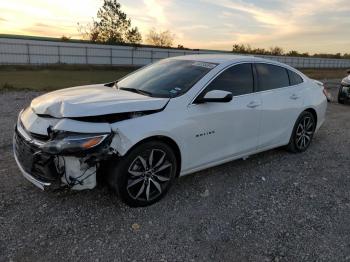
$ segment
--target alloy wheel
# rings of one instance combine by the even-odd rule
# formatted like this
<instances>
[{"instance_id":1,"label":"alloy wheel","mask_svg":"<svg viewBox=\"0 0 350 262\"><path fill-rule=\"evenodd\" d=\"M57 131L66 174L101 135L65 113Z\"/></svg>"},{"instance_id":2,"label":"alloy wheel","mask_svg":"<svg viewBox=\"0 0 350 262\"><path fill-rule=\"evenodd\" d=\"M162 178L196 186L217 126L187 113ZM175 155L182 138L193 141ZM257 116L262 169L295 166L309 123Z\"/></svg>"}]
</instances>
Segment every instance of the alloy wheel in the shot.
<instances>
[{"instance_id":1,"label":"alloy wheel","mask_svg":"<svg viewBox=\"0 0 350 262\"><path fill-rule=\"evenodd\" d=\"M314 133L314 126L315 124L313 118L309 116L304 116L301 120L298 125L296 132L296 136L295 138L297 147L301 150L305 150L310 144Z\"/></svg>"},{"instance_id":2,"label":"alloy wheel","mask_svg":"<svg viewBox=\"0 0 350 262\"><path fill-rule=\"evenodd\" d=\"M128 169L128 174L127 189L128 193L133 199L143 201L151 201L161 195L167 186L171 179L172 170L173 166L169 160L166 153L162 150L158 149L151 149L144 153L146 154L139 155L132 161Z\"/></svg>"}]
</instances>

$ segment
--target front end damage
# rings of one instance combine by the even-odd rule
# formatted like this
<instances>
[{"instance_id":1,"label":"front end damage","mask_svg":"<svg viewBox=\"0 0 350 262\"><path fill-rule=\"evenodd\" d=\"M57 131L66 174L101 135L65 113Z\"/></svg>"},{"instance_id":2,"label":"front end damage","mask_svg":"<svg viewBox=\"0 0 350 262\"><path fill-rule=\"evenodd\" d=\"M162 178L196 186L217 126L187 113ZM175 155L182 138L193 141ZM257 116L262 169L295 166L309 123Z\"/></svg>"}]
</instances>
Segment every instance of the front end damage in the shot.
<instances>
[{"instance_id":1,"label":"front end damage","mask_svg":"<svg viewBox=\"0 0 350 262\"><path fill-rule=\"evenodd\" d=\"M16 126L13 141L14 155L17 163L24 177L38 187L44 190L57 189L61 187L68 187L75 190L91 189L96 186L96 173L101 162L107 160L116 155L115 150L110 146L114 136L113 132L107 133L89 134L79 134L72 132L52 130L48 126L48 135L33 133L26 129L21 120L23 112L21 113Z\"/></svg>"},{"instance_id":2,"label":"front end damage","mask_svg":"<svg viewBox=\"0 0 350 262\"><path fill-rule=\"evenodd\" d=\"M162 111L169 102L169 98L156 98L117 89L108 85L101 84L64 89L45 94L34 99L29 107L21 112L18 119L14 136L14 153L17 164L25 177L31 182L42 189L53 189L65 186L78 190L95 188L96 184L96 174L104 161L113 159L124 154L131 144L130 140L116 129L112 130L112 125L117 122L137 118Z\"/></svg>"}]
</instances>

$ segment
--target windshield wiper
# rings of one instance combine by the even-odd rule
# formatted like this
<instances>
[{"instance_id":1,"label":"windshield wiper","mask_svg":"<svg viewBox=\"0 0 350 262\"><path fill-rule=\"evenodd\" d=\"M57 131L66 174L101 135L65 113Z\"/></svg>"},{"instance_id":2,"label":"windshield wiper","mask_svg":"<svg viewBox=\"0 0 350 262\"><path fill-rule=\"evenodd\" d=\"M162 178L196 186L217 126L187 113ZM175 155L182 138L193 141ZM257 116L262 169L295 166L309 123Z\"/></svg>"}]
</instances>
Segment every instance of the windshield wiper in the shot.
<instances>
[{"instance_id":1,"label":"windshield wiper","mask_svg":"<svg viewBox=\"0 0 350 262\"><path fill-rule=\"evenodd\" d=\"M114 87L116 85L117 81L115 81L108 83L104 84L104 86L109 87Z\"/></svg>"},{"instance_id":2,"label":"windshield wiper","mask_svg":"<svg viewBox=\"0 0 350 262\"><path fill-rule=\"evenodd\" d=\"M134 88L121 87L119 88L120 90L129 91L135 93L136 93L148 96L152 96L152 93L147 91L142 90Z\"/></svg>"}]
</instances>

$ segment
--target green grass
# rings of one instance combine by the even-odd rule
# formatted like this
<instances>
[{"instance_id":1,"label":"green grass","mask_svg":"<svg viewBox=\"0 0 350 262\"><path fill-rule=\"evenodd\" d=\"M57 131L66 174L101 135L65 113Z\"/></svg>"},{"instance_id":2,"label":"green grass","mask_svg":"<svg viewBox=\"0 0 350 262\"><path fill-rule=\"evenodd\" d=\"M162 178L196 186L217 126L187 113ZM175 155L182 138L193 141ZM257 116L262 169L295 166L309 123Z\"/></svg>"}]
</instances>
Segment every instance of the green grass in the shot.
<instances>
[{"instance_id":1,"label":"green grass","mask_svg":"<svg viewBox=\"0 0 350 262\"><path fill-rule=\"evenodd\" d=\"M85 66L61 65L54 65L52 66L41 67L29 66L0 66L0 91L32 90L37 91L49 91L68 87L91 84L111 82L120 78L136 69L131 67L119 67ZM304 69L303 72L311 78L322 80L323 79L338 79L346 76L346 69Z\"/></svg>"},{"instance_id":2,"label":"green grass","mask_svg":"<svg viewBox=\"0 0 350 262\"><path fill-rule=\"evenodd\" d=\"M49 91L74 86L110 82L118 79L136 69L134 68L85 68L79 67L75 68L69 66L64 68L60 67L49 67L43 68L29 67L0 67L0 91L14 91L18 90Z\"/></svg>"}]
</instances>

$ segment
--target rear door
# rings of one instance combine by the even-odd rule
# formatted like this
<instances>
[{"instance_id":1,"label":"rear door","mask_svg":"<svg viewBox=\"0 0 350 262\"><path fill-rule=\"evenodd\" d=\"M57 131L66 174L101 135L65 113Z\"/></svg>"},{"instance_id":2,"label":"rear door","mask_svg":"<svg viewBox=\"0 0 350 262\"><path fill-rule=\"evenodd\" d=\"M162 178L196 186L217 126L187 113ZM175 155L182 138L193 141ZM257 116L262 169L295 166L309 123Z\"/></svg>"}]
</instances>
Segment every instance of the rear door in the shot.
<instances>
[{"instance_id":1,"label":"rear door","mask_svg":"<svg viewBox=\"0 0 350 262\"><path fill-rule=\"evenodd\" d=\"M258 90L261 95L263 106L262 104L261 129L259 139L259 149L274 147L274 146L288 143L293 127L302 107L301 86L302 81L301 77L287 69L276 65L261 63L256 63L255 65L258 81Z\"/></svg>"},{"instance_id":2,"label":"rear door","mask_svg":"<svg viewBox=\"0 0 350 262\"><path fill-rule=\"evenodd\" d=\"M191 104L188 109L188 121L191 125L190 129L193 130L186 139L189 154L185 161L188 161L188 166L195 168L199 166L249 152L253 151L257 148L260 118L260 110L261 102L260 95L254 92L254 78L251 63L245 63L230 67L213 80L198 97L203 96L208 92L212 90L222 90L232 92L233 96L232 101L225 103L217 103Z\"/></svg>"}]
</instances>

